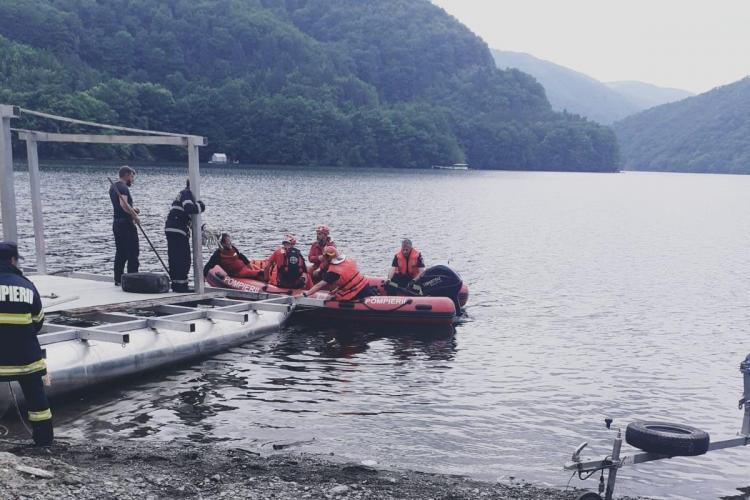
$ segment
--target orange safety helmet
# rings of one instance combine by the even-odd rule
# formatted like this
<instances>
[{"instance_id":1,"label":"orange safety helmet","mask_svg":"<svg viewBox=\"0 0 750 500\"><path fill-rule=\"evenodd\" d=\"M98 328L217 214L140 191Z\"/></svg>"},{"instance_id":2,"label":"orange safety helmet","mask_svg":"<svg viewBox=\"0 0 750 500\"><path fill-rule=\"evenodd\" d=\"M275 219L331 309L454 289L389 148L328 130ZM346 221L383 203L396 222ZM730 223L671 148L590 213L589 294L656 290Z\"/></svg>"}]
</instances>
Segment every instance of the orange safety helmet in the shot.
<instances>
[{"instance_id":1,"label":"orange safety helmet","mask_svg":"<svg viewBox=\"0 0 750 500\"><path fill-rule=\"evenodd\" d=\"M296 245L297 241L295 236L291 234L287 234L282 242L283 243L289 242L291 245Z\"/></svg>"},{"instance_id":2,"label":"orange safety helmet","mask_svg":"<svg viewBox=\"0 0 750 500\"><path fill-rule=\"evenodd\" d=\"M334 257L338 254L337 248L331 245L329 245L324 248L324 255L328 256L329 257Z\"/></svg>"},{"instance_id":3,"label":"orange safety helmet","mask_svg":"<svg viewBox=\"0 0 750 500\"><path fill-rule=\"evenodd\" d=\"M315 230L317 234L318 233L322 233L328 236L330 232L328 225L322 224L317 226Z\"/></svg>"}]
</instances>

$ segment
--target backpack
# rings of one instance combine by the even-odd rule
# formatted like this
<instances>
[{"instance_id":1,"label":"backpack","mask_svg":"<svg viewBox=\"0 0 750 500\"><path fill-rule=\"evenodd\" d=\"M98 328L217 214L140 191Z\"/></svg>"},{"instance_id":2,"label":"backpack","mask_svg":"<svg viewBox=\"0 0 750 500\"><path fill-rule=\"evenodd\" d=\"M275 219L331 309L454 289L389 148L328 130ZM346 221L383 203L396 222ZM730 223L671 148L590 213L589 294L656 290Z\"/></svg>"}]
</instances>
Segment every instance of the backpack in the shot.
<instances>
[{"instance_id":1,"label":"backpack","mask_svg":"<svg viewBox=\"0 0 750 500\"><path fill-rule=\"evenodd\" d=\"M287 251L285 251L284 262L283 266L278 271L279 283L291 284L297 282L304 272L304 260L300 251L296 247L292 247Z\"/></svg>"}]
</instances>

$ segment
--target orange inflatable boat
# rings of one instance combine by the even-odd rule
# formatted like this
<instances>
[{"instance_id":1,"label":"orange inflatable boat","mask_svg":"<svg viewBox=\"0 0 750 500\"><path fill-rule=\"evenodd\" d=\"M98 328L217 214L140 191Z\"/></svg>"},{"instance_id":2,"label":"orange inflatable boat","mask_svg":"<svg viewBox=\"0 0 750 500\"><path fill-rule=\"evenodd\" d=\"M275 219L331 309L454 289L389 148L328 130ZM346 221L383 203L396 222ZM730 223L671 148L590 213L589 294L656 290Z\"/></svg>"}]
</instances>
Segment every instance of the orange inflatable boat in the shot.
<instances>
[{"instance_id":1,"label":"orange inflatable boat","mask_svg":"<svg viewBox=\"0 0 750 500\"><path fill-rule=\"evenodd\" d=\"M333 300L327 292L319 292L314 298L323 299L323 306L304 310L304 317L336 321L420 325L449 325L454 323L461 315L468 300L468 288L456 273L445 266L436 266L426 270L420 281L424 295L411 295L407 289L387 290L385 278L367 277L368 283L378 291L377 295L354 301L345 301ZM218 265L208 271L206 279L209 286L261 293L285 294L295 296L301 295L304 289L281 288L255 279L231 277Z\"/></svg>"}]
</instances>

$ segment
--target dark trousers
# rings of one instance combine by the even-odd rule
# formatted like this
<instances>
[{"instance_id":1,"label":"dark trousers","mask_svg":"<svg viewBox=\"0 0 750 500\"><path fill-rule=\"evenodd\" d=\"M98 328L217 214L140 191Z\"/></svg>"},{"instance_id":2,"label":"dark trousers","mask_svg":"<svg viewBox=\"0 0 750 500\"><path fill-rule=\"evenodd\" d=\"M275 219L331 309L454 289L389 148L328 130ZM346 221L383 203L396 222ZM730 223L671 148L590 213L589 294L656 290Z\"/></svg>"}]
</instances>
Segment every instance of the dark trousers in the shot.
<instances>
[{"instance_id":1,"label":"dark trousers","mask_svg":"<svg viewBox=\"0 0 750 500\"><path fill-rule=\"evenodd\" d=\"M166 232L166 236L168 245L168 259L169 271L173 292L184 291L188 288L188 275L191 263L190 242L188 236L173 232Z\"/></svg>"},{"instance_id":2,"label":"dark trousers","mask_svg":"<svg viewBox=\"0 0 750 500\"><path fill-rule=\"evenodd\" d=\"M130 220L121 220L113 222L113 230L115 241L114 281L119 284L126 264L127 263L127 273L134 273L138 272L139 266L139 240L136 225Z\"/></svg>"},{"instance_id":3,"label":"dark trousers","mask_svg":"<svg viewBox=\"0 0 750 500\"><path fill-rule=\"evenodd\" d=\"M42 376L36 375L30 375L17 379L20 385L25 399L28 413L28 418L32 426L32 431L34 443L41 446L52 444L54 434L53 429L52 416L43 383Z\"/></svg>"},{"instance_id":4,"label":"dark trousers","mask_svg":"<svg viewBox=\"0 0 750 500\"><path fill-rule=\"evenodd\" d=\"M398 286L402 287L402 288L407 286L410 281L412 281L412 279L409 275L397 273L391 278L391 282L392 281L398 284Z\"/></svg>"},{"instance_id":5,"label":"dark trousers","mask_svg":"<svg viewBox=\"0 0 750 500\"><path fill-rule=\"evenodd\" d=\"M354 300L361 300L368 297L378 295L378 293L376 289L370 285L367 285L355 296Z\"/></svg>"}]
</instances>

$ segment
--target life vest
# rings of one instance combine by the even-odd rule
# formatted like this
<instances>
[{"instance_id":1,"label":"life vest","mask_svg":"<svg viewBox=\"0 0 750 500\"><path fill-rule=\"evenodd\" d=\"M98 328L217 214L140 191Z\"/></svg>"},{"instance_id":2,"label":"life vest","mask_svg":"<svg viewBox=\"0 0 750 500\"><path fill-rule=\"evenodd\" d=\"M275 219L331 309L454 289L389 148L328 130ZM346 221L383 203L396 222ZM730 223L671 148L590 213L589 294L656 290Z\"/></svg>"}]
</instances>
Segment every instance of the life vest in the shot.
<instances>
[{"instance_id":1,"label":"life vest","mask_svg":"<svg viewBox=\"0 0 750 500\"><path fill-rule=\"evenodd\" d=\"M223 249L219 249L219 265L231 276L237 274L245 267L245 263L240 259L237 251L233 247L229 250Z\"/></svg>"},{"instance_id":2,"label":"life vest","mask_svg":"<svg viewBox=\"0 0 750 500\"><path fill-rule=\"evenodd\" d=\"M296 247L292 247L284 251L284 259L283 263L278 270L278 284L294 284L303 274L305 270L304 260L300 251Z\"/></svg>"},{"instance_id":3,"label":"life vest","mask_svg":"<svg viewBox=\"0 0 750 500\"><path fill-rule=\"evenodd\" d=\"M398 251L395 256L398 264L398 274L406 275L413 279L419 274L418 264L421 253L416 248L412 248L409 254L408 259L404 256L402 251Z\"/></svg>"},{"instance_id":4,"label":"life vest","mask_svg":"<svg viewBox=\"0 0 750 500\"><path fill-rule=\"evenodd\" d=\"M335 242L328 236L326 240L322 245L316 240L311 246L308 257L309 262L312 263L313 269L323 269L327 268L327 264L325 262L322 258L323 251L326 246L336 246Z\"/></svg>"},{"instance_id":5,"label":"life vest","mask_svg":"<svg viewBox=\"0 0 750 500\"><path fill-rule=\"evenodd\" d=\"M337 300L353 300L360 291L367 286L367 280L359 271L356 262L349 258L345 258L343 262L336 264L332 262L329 264L328 271L339 275L339 279L331 286L335 287L333 292Z\"/></svg>"}]
</instances>

